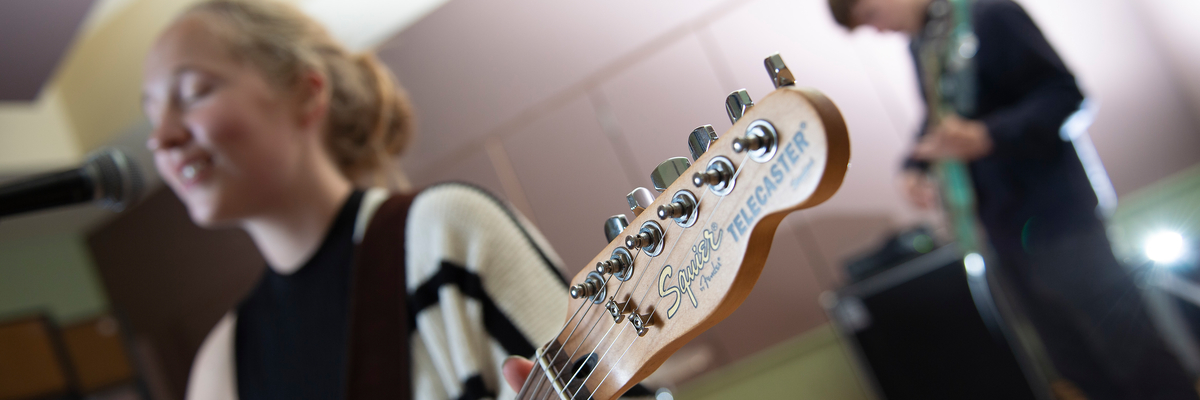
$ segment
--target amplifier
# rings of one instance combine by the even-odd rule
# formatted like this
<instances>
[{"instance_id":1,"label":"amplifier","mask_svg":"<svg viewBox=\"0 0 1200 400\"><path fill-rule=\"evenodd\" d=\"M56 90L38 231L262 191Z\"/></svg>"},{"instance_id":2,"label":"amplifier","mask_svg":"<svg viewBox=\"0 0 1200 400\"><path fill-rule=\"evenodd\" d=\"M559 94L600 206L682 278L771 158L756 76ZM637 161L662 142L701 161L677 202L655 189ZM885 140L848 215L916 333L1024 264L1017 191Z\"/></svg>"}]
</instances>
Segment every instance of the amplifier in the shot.
<instances>
[{"instance_id":1,"label":"amplifier","mask_svg":"<svg viewBox=\"0 0 1200 400\"><path fill-rule=\"evenodd\" d=\"M1012 332L998 313L989 288L986 262L977 253L965 256L952 245L937 249L838 290L822 294L822 304L854 354L865 379L882 399L1048 399L1045 381L1031 367Z\"/></svg>"}]
</instances>

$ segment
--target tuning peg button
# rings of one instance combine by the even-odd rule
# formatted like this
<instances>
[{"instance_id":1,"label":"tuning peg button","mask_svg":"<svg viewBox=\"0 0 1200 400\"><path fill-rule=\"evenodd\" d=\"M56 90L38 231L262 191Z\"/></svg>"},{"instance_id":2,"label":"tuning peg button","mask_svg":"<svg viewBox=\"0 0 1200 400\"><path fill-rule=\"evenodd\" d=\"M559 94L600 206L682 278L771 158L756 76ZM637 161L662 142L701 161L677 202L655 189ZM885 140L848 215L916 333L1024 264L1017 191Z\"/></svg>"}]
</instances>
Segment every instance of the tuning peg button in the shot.
<instances>
[{"instance_id":1,"label":"tuning peg button","mask_svg":"<svg viewBox=\"0 0 1200 400\"><path fill-rule=\"evenodd\" d=\"M702 187L707 184L712 192L718 195L723 196L730 192L734 184L734 175L735 171L732 162L727 158L723 156L718 156L710 160L706 170L702 172L698 172L693 175L693 184L697 187Z\"/></svg>"},{"instance_id":2,"label":"tuning peg button","mask_svg":"<svg viewBox=\"0 0 1200 400\"><path fill-rule=\"evenodd\" d=\"M662 192L669 186L690 167L691 164L686 157L673 157L659 164L652 172L650 176L653 185L657 191Z\"/></svg>"},{"instance_id":3,"label":"tuning peg button","mask_svg":"<svg viewBox=\"0 0 1200 400\"><path fill-rule=\"evenodd\" d=\"M624 214L619 214L608 218L604 224L604 230L607 241L610 242L614 239L619 236L622 231L629 225L627 218Z\"/></svg>"},{"instance_id":4,"label":"tuning peg button","mask_svg":"<svg viewBox=\"0 0 1200 400\"><path fill-rule=\"evenodd\" d=\"M726 99L726 107L727 113L730 119L731 123L736 123L754 104L748 93L745 89L740 89L729 94Z\"/></svg>"},{"instance_id":5,"label":"tuning peg button","mask_svg":"<svg viewBox=\"0 0 1200 400\"><path fill-rule=\"evenodd\" d=\"M718 138L714 128L710 125L704 125L694 129L688 139L688 145L693 161L698 160L698 158L704 154Z\"/></svg>"},{"instance_id":6,"label":"tuning peg button","mask_svg":"<svg viewBox=\"0 0 1200 400\"><path fill-rule=\"evenodd\" d=\"M672 198L670 203L661 205L657 208L657 215L661 220L672 219L679 225L686 228L692 226L695 222L698 216L697 210L698 200L696 196L691 192L687 190L679 190Z\"/></svg>"},{"instance_id":7,"label":"tuning peg button","mask_svg":"<svg viewBox=\"0 0 1200 400\"><path fill-rule=\"evenodd\" d=\"M643 187L638 187L626 195L629 206L635 217L636 217L655 200L655 195L649 190Z\"/></svg>"},{"instance_id":8,"label":"tuning peg button","mask_svg":"<svg viewBox=\"0 0 1200 400\"><path fill-rule=\"evenodd\" d=\"M771 123L762 119L752 121L747 128L744 136L735 138L732 142L732 149L736 153L748 152L751 159L758 162L765 162L770 160L775 154L777 148L778 138L777 131Z\"/></svg>"},{"instance_id":9,"label":"tuning peg button","mask_svg":"<svg viewBox=\"0 0 1200 400\"><path fill-rule=\"evenodd\" d=\"M602 275L594 271L589 273L583 282L571 286L568 291L570 297L574 299L589 298L596 304L601 304L607 299L606 292L605 280Z\"/></svg>"},{"instance_id":10,"label":"tuning peg button","mask_svg":"<svg viewBox=\"0 0 1200 400\"><path fill-rule=\"evenodd\" d=\"M778 53L775 53L764 60L764 64L775 88L779 88L785 86L792 86L796 83L794 77Z\"/></svg>"},{"instance_id":11,"label":"tuning peg button","mask_svg":"<svg viewBox=\"0 0 1200 400\"><path fill-rule=\"evenodd\" d=\"M632 276L631 273L633 269L633 256L625 247L617 247L613 252L610 259L598 262L596 266L596 271L601 274L611 274L620 281L626 281Z\"/></svg>"},{"instance_id":12,"label":"tuning peg button","mask_svg":"<svg viewBox=\"0 0 1200 400\"><path fill-rule=\"evenodd\" d=\"M625 241L626 248L630 250L642 249L644 253L652 257L660 254L663 249L664 232L661 226L657 223L653 221L645 221L637 234L626 236Z\"/></svg>"}]
</instances>

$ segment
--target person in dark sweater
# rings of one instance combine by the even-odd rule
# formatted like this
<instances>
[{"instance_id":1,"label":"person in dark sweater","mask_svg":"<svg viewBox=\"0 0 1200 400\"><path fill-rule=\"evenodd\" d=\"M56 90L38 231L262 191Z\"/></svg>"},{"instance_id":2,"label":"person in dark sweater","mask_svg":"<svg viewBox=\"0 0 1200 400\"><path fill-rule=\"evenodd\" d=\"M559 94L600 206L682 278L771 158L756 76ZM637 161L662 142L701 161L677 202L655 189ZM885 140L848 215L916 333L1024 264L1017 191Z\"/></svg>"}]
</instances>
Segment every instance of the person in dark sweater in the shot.
<instances>
[{"instance_id":1,"label":"person in dark sweater","mask_svg":"<svg viewBox=\"0 0 1200 400\"><path fill-rule=\"evenodd\" d=\"M936 205L936 191L928 176L930 160L949 159L967 160L976 195L978 215L1013 294L1035 326L1058 373L1081 388L1090 399L1197 399L1191 379L1166 347L1146 315L1137 288L1112 253L1102 217L1097 214L1097 199L1072 143L1059 137L1064 120L1078 109L1083 98L1074 77L1023 8L1010 0L979 0L967 2L978 47L974 55L976 97L971 115L951 115L919 132L917 143L904 166L905 195L916 205L925 209ZM934 8L950 6L945 0L828 0L835 21L849 29L867 25L882 31L905 33L915 40L912 47L919 78L926 75L917 47Z\"/></svg>"}]
</instances>

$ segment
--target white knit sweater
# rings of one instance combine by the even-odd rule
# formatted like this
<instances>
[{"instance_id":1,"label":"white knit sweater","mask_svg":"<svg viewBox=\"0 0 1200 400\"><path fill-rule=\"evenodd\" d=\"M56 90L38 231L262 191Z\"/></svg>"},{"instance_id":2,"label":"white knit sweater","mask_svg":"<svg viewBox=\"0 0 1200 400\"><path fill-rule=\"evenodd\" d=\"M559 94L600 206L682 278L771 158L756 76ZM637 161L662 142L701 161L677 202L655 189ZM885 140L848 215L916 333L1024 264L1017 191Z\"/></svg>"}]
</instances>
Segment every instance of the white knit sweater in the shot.
<instances>
[{"instance_id":1,"label":"white knit sweater","mask_svg":"<svg viewBox=\"0 0 1200 400\"><path fill-rule=\"evenodd\" d=\"M500 372L500 365L509 354L532 353L532 349L545 343L558 333L566 317L567 291L557 267L561 262L542 235L519 215L479 189L461 184L442 184L424 190L413 200L406 223L405 242L409 309L415 309L415 333L410 337L414 399L513 398L516 393L505 383ZM234 342L237 315L232 312L223 317L206 338L195 359L187 387L187 400L237 399ZM389 193L381 189L372 189L365 194L355 225L355 242L360 241L370 219Z\"/></svg>"}]
</instances>

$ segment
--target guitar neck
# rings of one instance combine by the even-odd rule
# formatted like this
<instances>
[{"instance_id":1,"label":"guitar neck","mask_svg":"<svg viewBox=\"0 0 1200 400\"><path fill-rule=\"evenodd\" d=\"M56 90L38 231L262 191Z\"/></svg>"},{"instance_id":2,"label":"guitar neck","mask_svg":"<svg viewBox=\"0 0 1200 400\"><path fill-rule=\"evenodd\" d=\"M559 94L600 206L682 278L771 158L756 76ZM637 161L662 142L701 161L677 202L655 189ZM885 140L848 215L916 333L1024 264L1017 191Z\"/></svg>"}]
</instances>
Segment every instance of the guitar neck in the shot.
<instances>
[{"instance_id":1,"label":"guitar neck","mask_svg":"<svg viewBox=\"0 0 1200 400\"><path fill-rule=\"evenodd\" d=\"M541 400L554 399L592 399L592 393L584 386L586 379L578 379L578 373L572 374L568 369L568 358L562 357L547 357L547 355L559 355L562 349L562 344L555 340L540 348L533 358L534 364L530 374L516 398L521 399ZM585 368L589 373L591 368Z\"/></svg>"},{"instance_id":2,"label":"guitar neck","mask_svg":"<svg viewBox=\"0 0 1200 400\"><path fill-rule=\"evenodd\" d=\"M978 232L975 210L975 195L967 164L961 160L948 159L938 161L935 165L935 171L941 184L942 202L957 243L964 252L979 252L983 247Z\"/></svg>"},{"instance_id":3,"label":"guitar neck","mask_svg":"<svg viewBox=\"0 0 1200 400\"><path fill-rule=\"evenodd\" d=\"M522 387L521 391L517 394L516 399L521 400L541 400L546 398L555 399L557 398L553 390L553 385L549 376L547 376L545 370L540 363L535 362L526 381Z\"/></svg>"}]
</instances>

